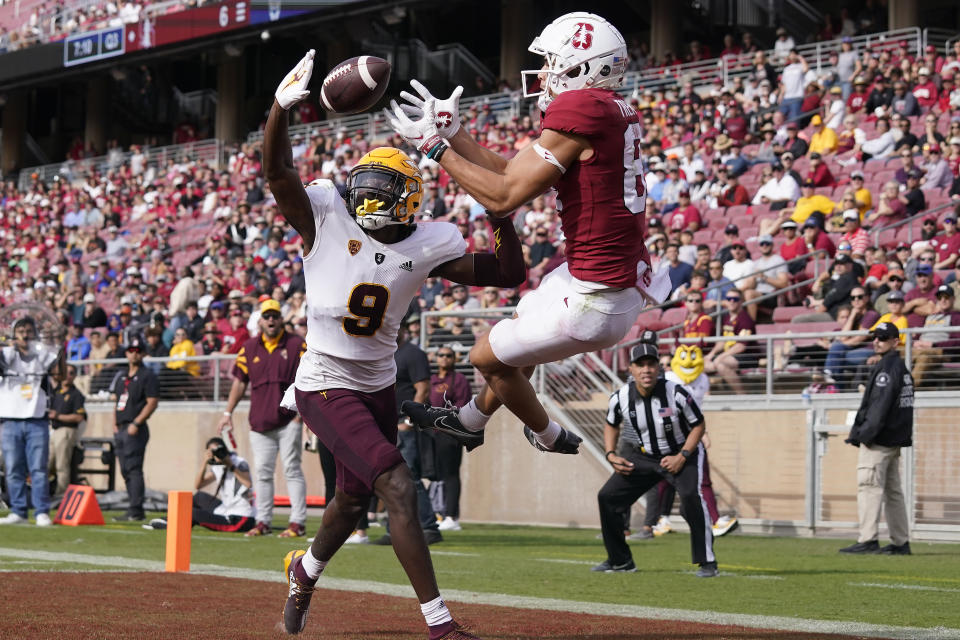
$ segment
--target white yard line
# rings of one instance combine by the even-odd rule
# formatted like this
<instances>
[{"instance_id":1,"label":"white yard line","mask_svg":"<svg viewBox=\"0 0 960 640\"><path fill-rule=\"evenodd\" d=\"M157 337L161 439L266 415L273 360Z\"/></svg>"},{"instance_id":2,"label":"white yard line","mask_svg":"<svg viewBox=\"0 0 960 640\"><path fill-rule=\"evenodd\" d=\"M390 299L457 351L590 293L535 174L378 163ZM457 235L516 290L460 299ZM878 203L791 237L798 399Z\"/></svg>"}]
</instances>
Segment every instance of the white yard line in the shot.
<instances>
[{"instance_id":1,"label":"white yard line","mask_svg":"<svg viewBox=\"0 0 960 640\"><path fill-rule=\"evenodd\" d=\"M956 588L935 587L924 585L915 585L899 583L883 583L851 582L847 585L855 586L892 589L899 590L906 590L925 591L951 593L960 593L960 589Z\"/></svg>"},{"instance_id":2,"label":"white yard line","mask_svg":"<svg viewBox=\"0 0 960 640\"><path fill-rule=\"evenodd\" d=\"M835 621L677 609L599 603L453 590L444 590L444 599L460 602L536 610L544 610L630 618L678 621L799 632L843 634L866 637L911 640L944 640L959 637L960 629L946 628L925 628L890 626L850 621ZM160 572L164 571L164 562L113 556L106 556L0 547L0 557L91 565L120 571L133 570ZM324 577L320 584L322 588L413 598L412 587L368 581ZM281 571L254 570L207 564L193 564L190 573L281 583L286 581Z\"/></svg>"}]
</instances>

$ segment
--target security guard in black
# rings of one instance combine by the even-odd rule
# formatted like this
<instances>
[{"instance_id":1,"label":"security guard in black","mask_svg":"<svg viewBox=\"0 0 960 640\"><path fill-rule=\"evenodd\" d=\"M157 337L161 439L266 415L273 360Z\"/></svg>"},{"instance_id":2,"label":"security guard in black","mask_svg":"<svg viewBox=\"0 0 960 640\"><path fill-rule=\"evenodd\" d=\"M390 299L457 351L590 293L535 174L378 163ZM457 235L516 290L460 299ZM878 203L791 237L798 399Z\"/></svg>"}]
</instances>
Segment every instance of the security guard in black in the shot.
<instances>
[{"instance_id":1,"label":"security guard in black","mask_svg":"<svg viewBox=\"0 0 960 640\"><path fill-rule=\"evenodd\" d=\"M126 514L116 520L144 520L143 502L145 489L143 467L146 446L149 439L147 420L158 405L158 381L154 371L142 365L145 343L138 337L131 340L125 351L129 366L116 373L110 386L110 391L115 401L115 425L114 440L115 452L129 497L129 506Z\"/></svg>"},{"instance_id":2,"label":"security guard in black","mask_svg":"<svg viewBox=\"0 0 960 640\"><path fill-rule=\"evenodd\" d=\"M868 380L861 404L846 442L856 445L879 445L887 447L912 447L914 388L913 379L897 349L892 347L882 355L880 362L876 364ZM898 337L896 327L890 323L881 323L874 332L874 336L879 339L892 340Z\"/></svg>"}]
</instances>

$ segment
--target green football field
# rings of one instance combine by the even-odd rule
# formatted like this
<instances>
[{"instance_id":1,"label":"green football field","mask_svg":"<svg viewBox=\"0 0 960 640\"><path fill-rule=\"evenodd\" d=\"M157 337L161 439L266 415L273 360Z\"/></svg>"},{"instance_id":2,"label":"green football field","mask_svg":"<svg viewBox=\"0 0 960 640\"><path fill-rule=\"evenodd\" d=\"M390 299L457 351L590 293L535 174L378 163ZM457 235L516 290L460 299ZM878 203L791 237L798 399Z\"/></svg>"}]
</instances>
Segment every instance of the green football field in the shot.
<instances>
[{"instance_id":1,"label":"green football field","mask_svg":"<svg viewBox=\"0 0 960 640\"><path fill-rule=\"evenodd\" d=\"M441 589L601 603L635 605L838 621L843 620L885 625L945 628L960 631L960 544L913 542L913 556L844 556L836 551L850 541L756 536L735 533L717 541L715 547L722 575L715 579L697 579L689 559L689 537L677 532L657 539L631 543L639 572L631 574L596 574L588 569L606 556L596 530L465 524L462 532L445 532L445 541L431 547ZM145 531L138 523L77 527L8 526L0 529L0 571L120 570L147 566L141 561L163 562L165 531ZM307 542L210 532L196 527L192 534L192 563L242 569L276 571L279 578L283 555L291 548L304 548ZM324 576L390 584L406 584L406 579L389 546L357 545L345 547L330 564ZM26 551L44 552L42 560L32 561ZM320 518L308 520L308 533L316 530ZM372 528L370 537L377 538L383 530ZM101 558L109 556L114 560L106 566Z\"/></svg>"}]
</instances>

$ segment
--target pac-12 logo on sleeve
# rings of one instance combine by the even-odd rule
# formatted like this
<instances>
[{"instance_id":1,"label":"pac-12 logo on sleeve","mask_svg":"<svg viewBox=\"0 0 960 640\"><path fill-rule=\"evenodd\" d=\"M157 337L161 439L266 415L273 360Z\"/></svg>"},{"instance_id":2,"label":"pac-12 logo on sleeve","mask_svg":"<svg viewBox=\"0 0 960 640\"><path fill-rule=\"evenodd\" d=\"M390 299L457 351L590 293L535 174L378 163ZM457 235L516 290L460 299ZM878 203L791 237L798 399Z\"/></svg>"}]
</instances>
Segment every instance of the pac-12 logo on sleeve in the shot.
<instances>
[{"instance_id":1,"label":"pac-12 logo on sleeve","mask_svg":"<svg viewBox=\"0 0 960 640\"><path fill-rule=\"evenodd\" d=\"M592 33L594 29L593 25L589 23L576 23L577 30L573 36L571 44L574 48L586 50L592 46Z\"/></svg>"}]
</instances>

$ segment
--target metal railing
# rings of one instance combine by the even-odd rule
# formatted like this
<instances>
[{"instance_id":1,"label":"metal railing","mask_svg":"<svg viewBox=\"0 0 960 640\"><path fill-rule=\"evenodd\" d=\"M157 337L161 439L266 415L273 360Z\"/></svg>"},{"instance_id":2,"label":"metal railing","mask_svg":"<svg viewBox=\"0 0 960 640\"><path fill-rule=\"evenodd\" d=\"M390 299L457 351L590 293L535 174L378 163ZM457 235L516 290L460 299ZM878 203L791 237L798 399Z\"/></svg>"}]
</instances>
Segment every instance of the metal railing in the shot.
<instances>
[{"instance_id":1,"label":"metal railing","mask_svg":"<svg viewBox=\"0 0 960 640\"><path fill-rule=\"evenodd\" d=\"M154 371L158 377L160 400L225 402L232 382L230 372L236 359L236 354L211 354L198 356L154 357L148 356L144 358L144 366ZM126 358L103 359L71 360L67 363L78 368L77 386L86 396L87 402L110 402L109 387L115 375L128 367ZM168 363L185 363L182 367L170 369Z\"/></svg>"},{"instance_id":2,"label":"metal railing","mask_svg":"<svg viewBox=\"0 0 960 640\"><path fill-rule=\"evenodd\" d=\"M948 53L953 41L958 38L958 33L955 29L941 28L934 28L928 27L923 29L923 42L924 46L933 45L938 48L938 53L943 51Z\"/></svg>"},{"instance_id":3,"label":"metal railing","mask_svg":"<svg viewBox=\"0 0 960 640\"><path fill-rule=\"evenodd\" d=\"M18 189L26 191L35 179L41 182L50 182L56 177L70 181L84 177L94 171L102 173L129 163L133 152L124 151L78 160L70 160L22 169L18 177ZM193 162L200 161L208 163L213 169L219 169L224 163L224 145L219 139L208 139L181 144L155 147L143 147L142 152L146 158L145 165L162 169L171 161L179 162L185 159Z\"/></svg>"}]
</instances>

